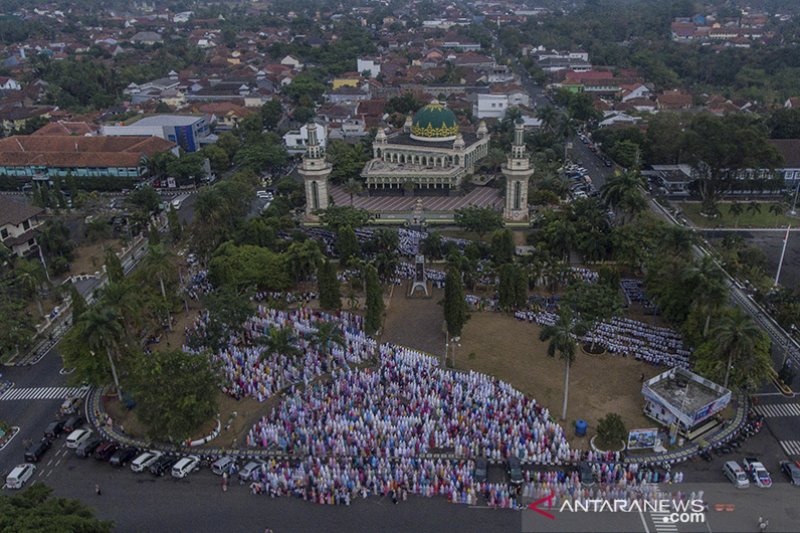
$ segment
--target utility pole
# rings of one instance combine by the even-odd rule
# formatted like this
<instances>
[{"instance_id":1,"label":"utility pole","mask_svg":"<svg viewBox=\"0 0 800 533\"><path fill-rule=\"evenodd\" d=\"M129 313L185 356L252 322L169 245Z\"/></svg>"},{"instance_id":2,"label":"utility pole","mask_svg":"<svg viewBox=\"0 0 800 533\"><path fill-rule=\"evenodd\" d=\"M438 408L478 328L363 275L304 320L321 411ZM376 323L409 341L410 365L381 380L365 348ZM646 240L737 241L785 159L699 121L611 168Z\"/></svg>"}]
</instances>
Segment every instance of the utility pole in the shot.
<instances>
[{"instance_id":1,"label":"utility pole","mask_svg":"<svg viewBox=\"0 0 800 533\"><path fill-rule=\"evenodd\" d=\"M778 285L782 267L788 242L790 231L791 226L788 226L786 232L785 237L783 242L783 246L778 266L774 283L774 287Z\"/></svg>"}]
</instances>

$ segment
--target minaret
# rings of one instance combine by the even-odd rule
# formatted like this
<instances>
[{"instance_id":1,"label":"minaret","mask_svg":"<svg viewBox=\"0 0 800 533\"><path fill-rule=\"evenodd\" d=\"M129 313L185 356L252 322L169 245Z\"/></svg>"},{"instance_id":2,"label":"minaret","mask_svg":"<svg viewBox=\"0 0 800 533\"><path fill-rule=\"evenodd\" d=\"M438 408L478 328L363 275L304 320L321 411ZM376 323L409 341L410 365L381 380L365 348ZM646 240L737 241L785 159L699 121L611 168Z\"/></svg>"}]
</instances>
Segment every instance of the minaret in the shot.
<instances>
[{"instance_id":1,"label":"minaret","mask_svg":"<svg viewBox=\"0 0 800 533\"><path fill-rule=\"evenodd\" d=\"M320 145L317 136L317 125L312 119L306 126L308 136L306 146L306 152L303 156L301 165L298 171L304 180L306 201L305 220L311 222L317 222L319 218L316 211L328 209L328 179L333 167L326 161L324 149Z\"/></svg>"},{"instance_id":2,"label":"minaret","mask_svg":"<svg viewBox=\"0 0 800 533\"><path fill-rule=\"evenodd\" d=\"M524 124L520 118L515 124L514 137L510 156L502 167L502 172L506 179L506 196L503 217L506 222L523 222L528 220L528 182L534 171L526 152L526 148L524 140Z\"/></svg>"}]
</instances>

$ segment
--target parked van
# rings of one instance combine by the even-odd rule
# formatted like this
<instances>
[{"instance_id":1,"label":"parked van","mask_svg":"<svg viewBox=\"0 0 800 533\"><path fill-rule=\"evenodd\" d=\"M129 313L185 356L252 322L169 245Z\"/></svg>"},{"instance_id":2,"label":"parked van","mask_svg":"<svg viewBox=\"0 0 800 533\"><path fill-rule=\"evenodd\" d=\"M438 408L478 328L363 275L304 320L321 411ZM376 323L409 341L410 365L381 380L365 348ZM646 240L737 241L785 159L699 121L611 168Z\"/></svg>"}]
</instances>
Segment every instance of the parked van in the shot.
<instances>
[{"instance_id":1,"label":"parked van","mask_svg":"<svg viewBox=\"0 0 800 533\"><path fill-rule=\"evenodd\" d=\"M131 470L134 472L142 472L149 468L152 464L162 456L162 453L157 451L147 451L137 456L131 464Z\"/></svg>"},{"instance_id":2,"label":"parked van","mask_svg":"<svg viewBox=\"0 0 800 533\"><path fill-rule=\"evenodd\" d=\"M76 429L69 434L66 440L66 447L72 449L77 449L80 445L88 440L92 435L92 431L88 429Z\"/></svg>"},{"instance_id":3,"label":"parked van","mask_svg":"<svg viewBox=\"0 0 800 533\"><path fill-rule=\"evenodd\" d=\"M171 475L176 478L182 479L198 467L200 461L199 457L192 455L180 459L172 468Z\"/></svg>"},{"instance_id":4,"label":"parked van","mask_svg":"<svg viewBox=\"0 0 800 533\"><path fill-rule=\"evenodd\" d=\"M738 488L745 488L749 487L749 481L746 474L739 464L735 461L727 461L723 467L723 472L728 479Z\"/></svg>"},{"instance_id":5,"label":"parked van","mask_svg":"<svg viewBox=\"0 0 800 533\"><path fill-rule=\"evenodd\" d=\"M184 201L191 195L185 193L177 196L171 201L171 205L175 210L179 210Z\"/></svg>"},{"instance_id":6,"label":"parked van","mask_svg":"<svg viewBox=\"0 0 800 533\"><path fill-rule=\"evenodd\" d=\"M212 464L211 469L214 474L220 476L224 473L230 473L231 467L235 464L235 460L231 456L226 456L219 459Z\"/></svg>"},{"instance_id":7,"label":"parked van","mask_svg":"<svg viewBox=\"0 0 800 533\"><path fill-rule=\"evenodd\" d=\"M32 477L35 472L36 468L34 464L25 463L17 466L10 472L6 479L6 487L10 489L21 489L27 481Z\"/></svg>"}]
</instances>

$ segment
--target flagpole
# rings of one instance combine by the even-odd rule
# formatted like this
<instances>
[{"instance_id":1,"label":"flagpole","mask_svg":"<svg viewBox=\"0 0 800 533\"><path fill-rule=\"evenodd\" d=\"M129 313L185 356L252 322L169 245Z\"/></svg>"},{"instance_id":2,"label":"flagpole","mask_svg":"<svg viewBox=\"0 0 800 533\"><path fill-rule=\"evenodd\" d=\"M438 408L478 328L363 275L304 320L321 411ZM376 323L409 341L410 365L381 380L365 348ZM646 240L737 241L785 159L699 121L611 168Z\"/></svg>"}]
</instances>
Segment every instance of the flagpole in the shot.
<instances>
[{"instance_id":1,"label":"flagpole","mask_svg":"<svg viewBox=\"0 0 800 533\"><path fill-rule=\"evenodd\" d=\"M777 286L779 282L779 278L781 273L782 266L784 259L788 242L789 235L791 226L789 225L787 228L786 234L783 242L783 246L775 278L774 285Z\"/></svg>"}]
</instances>

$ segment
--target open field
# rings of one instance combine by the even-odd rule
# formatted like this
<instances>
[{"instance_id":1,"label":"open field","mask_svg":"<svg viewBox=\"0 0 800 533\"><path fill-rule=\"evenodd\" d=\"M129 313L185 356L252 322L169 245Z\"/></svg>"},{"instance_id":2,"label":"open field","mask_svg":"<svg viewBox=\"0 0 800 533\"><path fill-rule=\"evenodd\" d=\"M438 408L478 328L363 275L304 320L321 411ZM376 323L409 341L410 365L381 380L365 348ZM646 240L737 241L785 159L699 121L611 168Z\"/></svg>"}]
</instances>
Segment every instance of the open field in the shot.
<instances>
[{"instance_id":1,"label":"open field","mask_svg":"<svg viewBox=\"0 0 800 533\"><path fill-rule=\"evenodd\" d=\"M743 213L737 217L732 216L729 210L730 202L720 202L719 206L720 214L717 218L708 218L700 214L701 202L674 202L673 205L681 209L685 217L691 221L695 226L702 228L773 228L784 227L798 224L798 218L785 215L776 215L768 211L773 202L758 202L761 207L761 212L750 212L747 208L748 203L741 202L744 209Z\"/></svg>"},{"instance_id":2,"label":"open field","mask_svg":"<svg viewBox=\"0 0 800 533\"><path fill-rule=\"evenodd\" d=\"M497 377L508 382L549 409L555 418L560 417L563 398L564 366L560 360L548 358L545 344L538 340L539 326L519 321L511 316L492 312L474 312L466 326L455 355L456 368L483 372ZM664 370L632 359L607 355L590 356L580 352L570 371L570 391L567 419L564 425L572 445L585 449L589 447L588 439L574 437L574 420L585 419L590 423L589 438L593 435L598 420L607 413L615 412L621 415L628 428L650 427L654 424L642 415L641 374L649 378ZM445 335L442 330L442 309L437 303L442 297L442 291L435 291L432 299L406 299L401 290L396 290L389 308L382 340L405 345L441 356L444 350Z\"/></svg>"}]
</instances>

